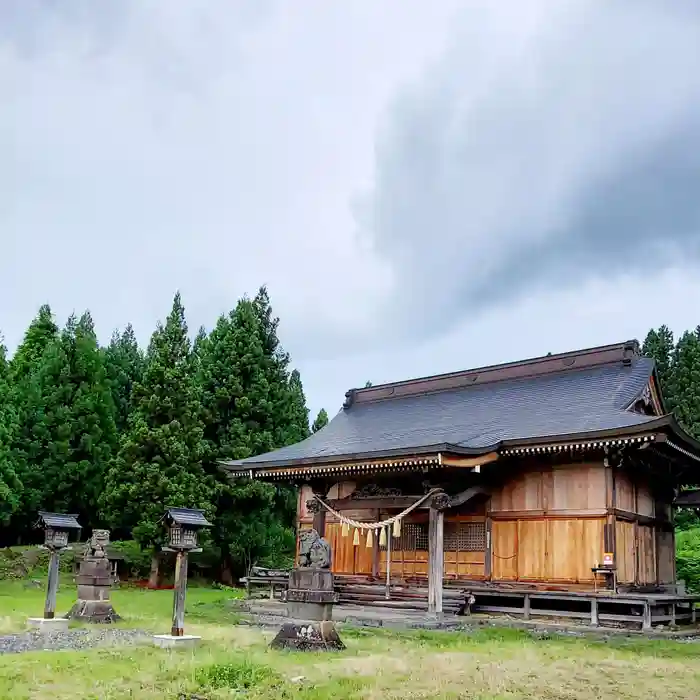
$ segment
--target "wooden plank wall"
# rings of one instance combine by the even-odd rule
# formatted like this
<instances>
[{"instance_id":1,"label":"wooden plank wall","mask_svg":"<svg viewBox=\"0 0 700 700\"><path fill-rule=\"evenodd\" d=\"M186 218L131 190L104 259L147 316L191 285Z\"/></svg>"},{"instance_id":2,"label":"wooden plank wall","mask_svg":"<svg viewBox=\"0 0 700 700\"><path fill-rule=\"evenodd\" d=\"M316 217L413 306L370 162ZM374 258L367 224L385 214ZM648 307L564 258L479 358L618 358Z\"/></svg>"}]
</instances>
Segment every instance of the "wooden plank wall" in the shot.
<instances>
[{"instance_id":1,"label":"wooden plank wall","mask_svg":"<svg viewBox=\"0 0 700 700\"><path fill-rule=\"evenodd\" d=\"M650 484L647 479L640 475L633 475L623 470L615 470L615 507L618 513L615 526L616 538L616 560L618 571L618 580L621 584L638 585L670 584L675 582L675 539L670 518L670 504L656 501ZM640 522L636 516L666 520L667 524L659 523Z\"/></svg>"},{"instance_id":2,"label":"wooden plank wall","mask_svg":"<svg viewBox=\"0 0 700 700\"><path fill-rule=\"evenodd\" d=\"M489 516L492 520L492 580L586 584L593 584L592 567L602 562L604 527L606 523L606 484L605 469L601 463L556 466L552 468L535 468L517 475L492 493Z\"/></svg>"},{"instance_id":3,"label":"wooden plank wall","mask_svg":"<svg viewBox=\"0 0 700 700\"><path fill-rule=\"evenodd\" d=\"M492 491L490 501L455 513L448 511L445 518L445 528L464 521L483 522L491 534L490 577L485 552L447 551L444 556L445 578L502 581L547 582L588 587L595 581L591 568L603 561L606 524L610 524L610 538L614 543L619 584L642 585L675 582L675 543L672 527L636 521L635 516L664 517L668 510L667 504L656 503L648 483L621 470L614 470L614 489L609 469L599 462L536 467L513 476ZM325 535L332 547L334 572L342 574L372 575L375 550L367 547L364 539L355 547L352 536L342 537L340 523L330 515L326 518ZM391 580L426 578L428 571L428 550L406 551L391 549ZM306 511L305 501L312 496L310 488L299 489L299 528L310 527L314 517ZM361 510L347 512L348 516L359 521L375 522L394 513ZM356 484L350 481L335 484L328 493L328 498L343 498L354 491ZM378 553L378 574L382 579L386 576L387 556L384 550ZM407 523L427 523L427 512L419 510L406 519ZM619 516L613 517L611 508L616 508Z\"/></svg>"}]
</instances>

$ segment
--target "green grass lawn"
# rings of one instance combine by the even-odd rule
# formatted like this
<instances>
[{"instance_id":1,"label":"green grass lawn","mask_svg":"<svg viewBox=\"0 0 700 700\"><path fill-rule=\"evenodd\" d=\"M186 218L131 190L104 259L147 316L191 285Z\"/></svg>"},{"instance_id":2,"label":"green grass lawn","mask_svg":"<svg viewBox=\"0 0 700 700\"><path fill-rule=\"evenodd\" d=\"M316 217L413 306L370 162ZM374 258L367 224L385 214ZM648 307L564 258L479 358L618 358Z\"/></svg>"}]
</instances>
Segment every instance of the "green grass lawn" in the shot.
<instances>
[{"instance_id":1,"label":"green grass lawn","mask_svg":"<svg viewBox=\"0 0 700 700\"><path fill-rule=\"evenodd\" d=\"M229 608L230 592L193 587L188 591L186 631L204 637L196 650L165 651L149 645L101 648L82 651L36 652L0 656L0 698L43 700L173 699L195 693L209 700L228 698L330 699L471 698L482 700L591 700L608 697L620 700L697 700L700 696L700 644L670 642L614 640L606 643L571 639L536 640L517 630L484 630L477 633L392 633L380 630L344 630L341 635L349 648L344 652L324 654L279 653L268 650L271 633L236 624L237 614ZM163 633L169 631L172 596L171 591L144 591L126 588L112 592L115 608L125 619L120 625ZM0 635L24 630L27 616L42 615L44 590L26 589L19 583L0 583ZM76 587L67 584L59 591L58 612L67 611L73 601Z\"/></svg>"}]
</instances>

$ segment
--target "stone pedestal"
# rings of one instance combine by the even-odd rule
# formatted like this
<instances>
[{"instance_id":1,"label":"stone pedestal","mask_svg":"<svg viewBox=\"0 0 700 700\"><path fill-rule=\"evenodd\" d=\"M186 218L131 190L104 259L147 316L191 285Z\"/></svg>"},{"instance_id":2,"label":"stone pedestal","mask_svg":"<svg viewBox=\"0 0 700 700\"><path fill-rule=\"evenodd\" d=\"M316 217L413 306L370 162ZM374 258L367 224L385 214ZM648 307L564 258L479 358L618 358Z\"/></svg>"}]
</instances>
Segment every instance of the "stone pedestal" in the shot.
<instances>
[{"instance_id":1,"label":"stone pedestal","mask_svg":"<svg viewBox=\"0 0 700 700\"><path fill-rule=\"evenodd\" d=\"M29 627L33 628L45 633L56 633L68 631L69 621L67 618L29 618L27 622Z\"/></svg>"},{"instance_id":2,"label":"stone pedestal","mask_svg":"<svg viewBox=\"0 0 700 700\"><path fill-rule=\"evenodd\" d=\"M111 576L111 566L109 560L104 557L85 557L80 563L80 572L77 577L77 601L68 613L67 617L93 623L112 623L121 619L114 609L110 600Z\"/></svg>"},{"instance_id":3,"label":"stone pedestal","mask_svg":"<svg viewBox=\"0 0 700 700\"><path fill-rule=\"evenodd\" d=\"M292 619L308 621L331 621L333 604L338 601L338 594L335 593L333 575L329 569L300 568L294 570L290 573L287 590L284 595L284 599L287 605L287 616Z\"/></svg>"},{"instance_id":4,"label":"stone pedestal","mask_svg":"<svg viewBox=\"0 0 700 700\"><path fill-rule=\"evenodd\" d=\"M315 623L303 624L290 622L284 624L270 645L270 648L280 650L287 649L301 651L323 651L344 650L345 646L340 638L332 621L327 621Z\"/></svg>"},{"instance_id":5,"label":"stone pedestal","mask_svg":"<svg viewBox=\"0 0 700 700\"><path fill-rule=\"evenodd\" d=\"M189 635L184 635L176 636L168 634L162 634L160 635L154 635L153 639L155 646L162 648L191 648L197 645L201 640L201 636Z\"/></svg>"},{"instance_id":6,"label":"stone pedestal","mask_svg":"<svg viewBox=\"0 0 700 700\"><path fill-rule=\"evenodd\" d=\"M283 596L287 606L287 616L291 621L285 624L269 646L274 649L315 650L340 650L346 648L339 637L332 619L333 606L338 600L338 595L334 590L333 576L330 569L304 568L293 569L289 577L288 589Z\"/></svg>"}]
</instances>

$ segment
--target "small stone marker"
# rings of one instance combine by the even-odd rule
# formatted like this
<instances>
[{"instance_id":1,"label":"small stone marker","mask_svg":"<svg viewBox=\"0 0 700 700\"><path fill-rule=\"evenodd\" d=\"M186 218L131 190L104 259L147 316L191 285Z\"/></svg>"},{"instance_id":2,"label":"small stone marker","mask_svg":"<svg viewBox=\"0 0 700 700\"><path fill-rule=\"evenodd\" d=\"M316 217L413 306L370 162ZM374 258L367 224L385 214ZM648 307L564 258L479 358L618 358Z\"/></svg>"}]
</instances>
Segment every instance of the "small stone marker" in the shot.
<instances>
[{"instance_id":1,"label":"small stone marker","mask_svg":"<svg viewBox=\"0 0 700 700\"><path fill-rule=\"evenodd\" d=\"M84 557L80 563L80 569L77 578L77 601L68 613L67 618L85 621L92 623L112 623L121 619L114 609L110 599L110 591L112 580L111 566L105 550L109 544L110 530L97 529L93 532Z\"/></svg>"},{"instance_id":2,"label":"small stone marker","mask_svg":"<svg viewBox=\"0 0 700 700\"><path fill-rule=\"evenodd\" d=\"M334 590L333 574L330 569L331 563L331 549L327 541L320 537L316 530L310 530L302 533L300 537L300 556L299 567L290 572L288 588L284 595L287 606L287 616L292 620L284 624L269 646L274 649L291 649L304 651L325 650L343 650L345 646L339 636L332 620L333 605L338 601L338 595Z\"/></svg>"},{"instance_id":3,"label":"small stone marker","mask_svg":"<svg viewBox=\"0 0 700 700\"><path fill-rule=\"evenodd\" d=\"M74 515L69 515L39 511L39 520L37 525L43 527L45 532L45 540L42 548L49 550L50 554L48 573L47 588L43 618L28 618L28 625L45 632L54 631L64 631L68 629L68 619L55 617L56 600L59 578L59 552L68 548L69 532L82 529Z\"/></svg>"},{"instance_id":4,"label":"small stone marker","mask_svg":"<svg viewBox=\"0 0 700 700\"><path fill-rule=\"evenodd\" d=\"M202 509L170 508L164 516L169 528L169 546L162 550L176 552L176 559L173 612L173 620L170 634L154 635L153 640L155 645L162 648L189 647L196 645L202 638L198 636L184 634L184 620L188 565L187 558L189 552L199 552L197 534L201 528L211 526L204 516Z\"/></svg>"}]
</instances>

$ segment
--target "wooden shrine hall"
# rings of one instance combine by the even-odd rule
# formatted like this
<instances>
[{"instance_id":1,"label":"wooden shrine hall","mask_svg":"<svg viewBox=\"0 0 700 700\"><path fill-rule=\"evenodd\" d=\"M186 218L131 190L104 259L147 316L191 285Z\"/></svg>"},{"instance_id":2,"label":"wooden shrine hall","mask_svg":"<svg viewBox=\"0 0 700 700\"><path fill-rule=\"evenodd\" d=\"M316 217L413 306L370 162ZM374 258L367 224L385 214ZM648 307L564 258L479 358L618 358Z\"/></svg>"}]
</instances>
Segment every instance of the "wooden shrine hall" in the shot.
<instances>
[{"instance_id":1,"label":"wooden shrine hall","mask_svg":"<svg viewBox=\"0 0 700 700\"><path fill-rule=\"evenodd\" d=\"M665 410L653 360L641 356L637 341L628 342L500 365L347 391L342 409L325 428L299 443L248 459L221 464L232 476L298 485L298 530L314 527L332 545L333 569L342 601L366 605L413 607L437 614L461 611L471 602L471 611L580 619L596 624L624 625L636 621L644 628L663 623L695 622L694 599L676 581L673 504L682 484L696 483L700 460L700 444L686 434Z\"/></svg>"}]
</instances>

